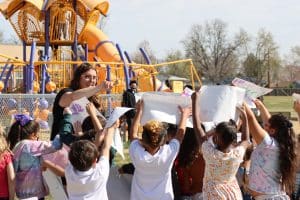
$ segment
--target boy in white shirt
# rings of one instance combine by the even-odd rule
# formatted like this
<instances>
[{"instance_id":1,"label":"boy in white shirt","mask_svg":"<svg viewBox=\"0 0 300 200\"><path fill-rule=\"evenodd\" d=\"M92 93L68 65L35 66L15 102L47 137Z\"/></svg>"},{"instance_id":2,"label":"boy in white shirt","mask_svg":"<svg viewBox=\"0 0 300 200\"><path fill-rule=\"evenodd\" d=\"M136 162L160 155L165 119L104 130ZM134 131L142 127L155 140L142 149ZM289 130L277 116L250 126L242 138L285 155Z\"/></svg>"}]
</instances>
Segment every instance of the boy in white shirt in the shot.
<instances>
[{"instance_id":1,"label":"boy in white shirt","mask_svg":"<svg viewBox=\"0 0 300 200\"><path fill-rule=\"evenodd\" d=\"M69 197L69 200L93 200L97 199L106 200L108 199L107 195L106 186L109 174L109 150L111 146L112 142L113 135L116 127L119 125L117 121L112 127L108 128L107 132L105 137L101 155L97 163L98 153L97 146L91 142L87 140L83 140L77 141L72 144L70 149L69 156L70 164L66 167L65 171L65 175L67 183L67 189Z\"/></svg>"},{"instance_id":2,"label":"boy in white shirt","mask_svg":"<svg viewBox=\"0 0 300 200\"><path fill-rule=\"evenodd\" d=\"M154 120L150 121L143 126L143 132L142 139L138 139L138 128L142 113L143 102L137 102L137 112L135 116L132 128L130 132L130 138L131 142L129 152L132 162L135 168L131 190L131 200L152 200L156 199L163 200L170 200L174 199L171 176L171 168L180 148L180 144L184 137L186 126L186 120L191 115L191 108L180 108L182 115L175 138L170 141L168 145L164 143L164 138L166 134L166 130L162 123Z\"/></svg>"}]
</instances>

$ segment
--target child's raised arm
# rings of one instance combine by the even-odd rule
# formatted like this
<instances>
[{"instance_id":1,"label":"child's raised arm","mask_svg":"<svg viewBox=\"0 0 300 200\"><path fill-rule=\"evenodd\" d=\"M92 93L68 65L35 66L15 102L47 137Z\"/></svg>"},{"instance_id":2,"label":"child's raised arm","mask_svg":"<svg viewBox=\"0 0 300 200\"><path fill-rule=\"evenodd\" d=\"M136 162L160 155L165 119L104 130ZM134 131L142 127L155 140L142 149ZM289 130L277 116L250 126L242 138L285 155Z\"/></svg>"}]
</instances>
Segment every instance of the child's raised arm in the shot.
<instances>
[{"instance_id":1,"label":"child's raised arm","mask_svg":"<svg viewBox=\"0 0 300 200\"><path fill-rule=\"evenodd\" d=\"M268 123L268 121L271 117L271 115L268 110L262 102L258 99L257 99L255 100L254 101L254 102L258 110L260 111L262 120L264 125L267 123Z\"/></svg>"},{"instance_id":2,"label":"child's raised arm","mask_svg":"<svg viewBox=\"0 0 300 200\"><path fill-rule=\"evenodd\" d=\"M190 116L191 116L192 111L191 107L187 107L181 108L183 107L179 106L179 109L181 113L181 118L179 123L177 132L175 136L176 139L181 143L182 143L185 133L186 127L186 121L189 117Z\"/></svg>"},{"instance_id":3,"label":"child's raised arm","mask_svg":"<svg viewBox=\"0 0 300 200\"><path fill-rule=\"evenodd\" d=\"M118 126L119 124L119 120L116 121L118 122L115 122L112 126L107 129L107 132L104 139L104 144L103 146L101 155L109 159L109 154L113 139L113 136L115 132L115 130Z\"/></svg>"},{"instance_id":4,"label":"child's raised arm","mask_svg":"<svg viewBox=\"0 0 300 200\"><path fill-rule=\"evenodd\" d=\"M241 119L242 121L242 133L241 138L242 142L241 145L242 145L246 148L251 144L250 142L250 138L249 127L247 115L245 109L245 105L244 103L242 107L237 107L238 111L239 109Z\"/></svg>"},{"instance_id":5,"label":"child's raised arm","mask_svg":"<svg viewBox=\"0 0 300 200\"><path fill-rule=\"evenodd\" d=\"M192 99L192 114L193 124L194 130L196 134L196 136L199 142L199 144L201 144L207 139L206 134L201 125L200 112L200 107L198 102L200 97L199 96L199 92L194 92L191 97Z\"/></svg>"},{"instance_id":6,"label":"child's raised arm","mask_svg":"<svg viewBox=\"0 0 300 200\"><path fill-rule=\"evenodd\" d=\"M86 105L86 109L91 118L92 122L97 133L100 132L102 132L103 128L97 116L97 111L93 103L89 103Z\"/></svg>"},{"instance_id":7,"label":"child's raised arm","mask_svg":"<svg viewBox=\"0 0 300 200\"><path fill-rule=\"evenodd\" d=\"M63 177L65 176L65 172L64 169L48 160L43 160L42 163L42 167L47 168L52 171L52 172L58 176Z\"/></svg>"},{"instance_id":8,"label":"child's raised arm","mask_svg":"<svg viewBox=\"0 0 300 200\"><path fill-rule=\"evenodd\" d=\"M249 125L249 129L252 136L256 143L259 144L262 142L267 133L260 125L257 120L254 114L250 108L245 104L245 110L247 117Z\"/></svg>"},{"instance_id":9,"label":"child's raised arm","mask_svg":"<svg viewBox=\"0 0 300 200\"><path fill-rule=\"evenodd\" d=\"M141 100L139 100L136 105L136 109L137 111L133 120L133 124L130 131L129 132L130 137L129 137L131 142L136 139L140 139L138 137L138 131L141 118L143 110L144 102Z\"/></svg>"}]
</instances>

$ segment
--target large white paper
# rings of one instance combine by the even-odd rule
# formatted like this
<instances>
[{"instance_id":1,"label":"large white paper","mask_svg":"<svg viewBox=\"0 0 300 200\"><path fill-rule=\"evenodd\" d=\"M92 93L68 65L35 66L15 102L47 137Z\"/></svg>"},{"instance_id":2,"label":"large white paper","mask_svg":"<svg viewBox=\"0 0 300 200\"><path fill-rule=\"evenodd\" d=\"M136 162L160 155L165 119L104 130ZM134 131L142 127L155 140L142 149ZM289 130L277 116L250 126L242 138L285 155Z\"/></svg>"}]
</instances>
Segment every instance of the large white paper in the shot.
<instances>
[{"instance_id":1,"label":"large white paper","mask_svg":"<svg viewBox=\"0 0 300 200\"><path fill-rule=\"evenodd\" d=\"M109 119L107 120L105 128L109 128L110 127L123 115L128 111L133 109L134 108L122 107L118 107L114 108L114 109L110 115Z\"/></svg>"},{"instance_id":2,"label":"large white paper","mask_svg":"<svg viewBox=\"0 0 300 200\"><path fill-rule=\"evenodd\" d=\"M236 110L236 106L242 105L245 95L245 90L241 88L230 86L203 86L200 91L200 99L198 103L200 104L200 119L206 126L207 131L213 128L212 124L217 124L224 121L228 121L231 119L238 121L238 114ZM144 107L141 122L142 126L150 120L156 120L173 124L178 124L180 119L180 113L178 109L178 105L185 107L186 106L191 105L191 101L190 97L184 97L177 94L169 93L146 93L143 95ZM187 122L187 127L193 127L191 118L189 118Z\"/></svg>"},{"instance_id":3,"label":"large white paper","mask_svg":"<svg viewBox=\"0 0 300 200\"><path fill-rule=\"evenodd\" d=\"M256 99L256 98L264 95L269 93L274 89L272 89L261 87L253 83L239 78L235 78L232 82L233 85L238 87L243 88L246 90L246 96L250 97L252 99Z\"/></svg>"},{"instance_id":4,"label":"large white paper","mask_svg":"<svg viewBox=\"0 0 300 200\"><path fill-rule=\"evenodd\" d=\"M56 176L53 172L48 169L47 170L43 172L43 176L49 188L50 192L51 195L53 200L68 200L68 198L64 189L63 185L61 181L61 177ZM37 200L37 198L35 199Z\"/></svg>"},{"instance_id":5,"label":"large white paper","mask_svg":"<svg viewBox=\"0 0 300 200\"><path fill-rule=\"evenodd\" d=\"M203 86L200 91L200 96L199 100L200 108L200 117L201 121L206 122L213 122L216 124L232 119L236 121L238 120L238 114L236 108L237 106L241 106L244 100L245 96L245 90L241 88L230 86Z\"/></svg>"},{"instance_id":6,"label":"large white paper","mask_svg":"<svg viewBox=\"0 0 300 200\"><path fill-rule=\"evenodd\" d=\"M187 106L191 106L191 99L188 97L181 96L180 94L177 94L165 92L166 93L160 92L162 93L145 93L142 97L144 104L143 112L141 120L141 124L143 125L149 121L150 120L156 120L173 124L178 124L181 116L178 106L186 107ZM189 118L187 122L187 126L189 127L193 127L191 118Z\"/></svg>"},{"instance_id":7,"label":"large white paper","mask_svg":"<svg viewBox=\"0 0 300 200\"><path fill-rule=\"evenodd\" d=\"M118 128L116 129L115 130L115 131L113 139L112 147L116 149L117 153L119 153L124 161L125 158L123 148L123 144L120 134L120 129Z\"/></svg>"},{"instance_id":8,"label":"large white paper","mask_svg":"<svg viewBox=\"0 0 300 200\"><path fill-rule=\"evenodd\" d=\"M130 198L131 187L132 179L133 176L129 174L119 174L118 169L116 166L114 166L110 168L110 170L109 177L107 183L107 191L108 199L111 200L121 200L119 199L125 200L129 200Z\"/></svg>"},{"instance_id":9,"label":"large white paper","mask_svg":"<svg viewBox=\"0 0 300 200\"><path fill-rule=\"evenodd\" d=\"M86 105L91 102L85 97L82 98L77 100L76 100L71 103L69 107L72 113L72 117L71 119L73 126L76 122L80 122L82 125L82 123L86 117L90 116L89 115L86 109ZM97 115L103 117L105 120L105 117L98 111L97 110Z\"/></svg>"}]
</instances>

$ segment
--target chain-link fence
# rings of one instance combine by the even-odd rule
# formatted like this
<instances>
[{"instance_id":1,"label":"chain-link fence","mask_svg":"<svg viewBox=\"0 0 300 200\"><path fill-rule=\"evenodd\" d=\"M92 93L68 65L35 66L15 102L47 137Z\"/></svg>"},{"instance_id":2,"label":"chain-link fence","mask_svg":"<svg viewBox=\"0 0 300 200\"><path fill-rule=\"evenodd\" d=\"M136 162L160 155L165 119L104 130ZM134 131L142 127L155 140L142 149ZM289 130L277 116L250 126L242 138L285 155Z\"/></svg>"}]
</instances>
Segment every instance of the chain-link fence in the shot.
<instances>
[{"instance_id":1,"label":"chain-link fence","mask_svg":"<svg viewBox=\"0 0 300 200\"><path fill-rule=\"evenodd\" d=\"M2 127L7 131L13 121L13 115L21 113L28 114L34 118L38 121L41 127L41 132L49 133L52 125L53 120L52 113L52 109L54 101L56 94L0 94L0 122ZM105 95L100 95L98 96L100 100L102 109L104 113L103 113L107 118L114 107L121 106L122 94L107 94Z\"/></svg>"}]
</instances>

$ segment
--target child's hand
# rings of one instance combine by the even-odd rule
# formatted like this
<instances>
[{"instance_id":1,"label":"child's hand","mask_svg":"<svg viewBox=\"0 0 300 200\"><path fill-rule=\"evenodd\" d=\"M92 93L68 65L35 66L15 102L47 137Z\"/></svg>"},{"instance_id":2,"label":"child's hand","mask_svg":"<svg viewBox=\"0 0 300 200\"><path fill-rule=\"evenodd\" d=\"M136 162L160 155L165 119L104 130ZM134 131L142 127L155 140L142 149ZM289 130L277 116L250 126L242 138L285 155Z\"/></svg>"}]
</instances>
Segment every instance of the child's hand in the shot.
<instances>
[{"instance_id":1,"label":"child's hand","mask_svg":"<svg viewBox=\"0 0 300 200\"><path fill-rule=\"evenodd\" d=\"M258 110L259 108L259 110L264 107L264 105L259 99L256 99L254 100L253 101L256 106Z\"/></svg>"},{"instance_id":2,"label":"child's hand","mask_svg":"<svg viewBox=\"0 0 300 200\"><path fill-rule=\"evenodd\" d=\"M86 105L86 109L89 115L92 116L96 116L96 109L93 103L89 103Z\"/></svg>"},{"instance_id":3,"label":"child's hand","mask_svg":"<svg viewBox=\"0 0 300 200\"><path fill-rule=\"evenodd\" d=\"M110 91L113 87L114 83L113 85L113 82L108 81L104 81L100 83L100 91Z\"/></svg>"},{"instance_id":4,"label":"child's hand","mask_svg":"<svg viewBox=\"0 0 300 200\"><path fill-rule=\"evenodd\" d=\"M74 135L77 136L82 136L83 135L81 123L78 121L77 120L74 124L73 129L74 127Z\"/></svg>"},{"instance_id":5,"label":"child's hand","mask_svg":"<svg viewBox=\"0 0 300 200\"><path fill-rule=\"evenodd\" d=\"M42 170L42 171L46 171L49 165L49 162L51 161L46 160L42 160L41 166Z\"/></svg>"},{"instance_id":6,"label":"child's hand","mask_svg":"<svg viewBox=\"0 0 300 200\"><path fill-rule=\"evenodd\" d=\"M294 107L293 105L294 110L298 113L300 113L300 101L298 100L294 102Z\"/></svg>"},{"instance_id":7,"label":"child's hand","mask_svg":"<svg viewBox=\"0 0 300 200\"><path fill-rule=\"evenodd\" d=\"M182 117L187 118L191 116L192 114L192 107L190 106L184 107L178 106L179 109L182 115Z\"/></svg>"},{"instance_id":8,"label":"child's hand","mask_svg":"<svg viewBox=\"0 0 300 200\"><path fill-rule=\"evenodd\" d=\"M70 108L69 107L65 107L63 113L64 114L68 114L72 115L72 112Z\"/></svg>"},{"instance_id":9,"label":"child's hand","mask_svg":"<svg viewBox=\"0 0 300 200\"><path fill-rule=\"evenodd\" d=\"M237 109L240 113L240 117L243 119L245 119L247 116L246 112L245 107L246 106L244 102L242 106L238 106L236 107Z\"/></svg>"},{"instance_id":10,"label":"child's hand","mask_svg":"<svg viewBox=\"0 0 300 200\"><path fill-rule=\"evenodd\" d=\"M136 108L137 112L138 113L143 111L144 103L144 101L143 100L139 100L136 104Z\"/></svg>"},{"instance_id":11,"label":"child's hand","mask_svg":"<svg viewBox=\"0 0 300 200\"><path fill-rule=\"evenodd\" d=\"M200 95L200 94L199 90L200 92L200 88L198 91L194 92L191 96L192 101L195 101L197 97L198 99Z\"/></svg>"}]
</instances>

